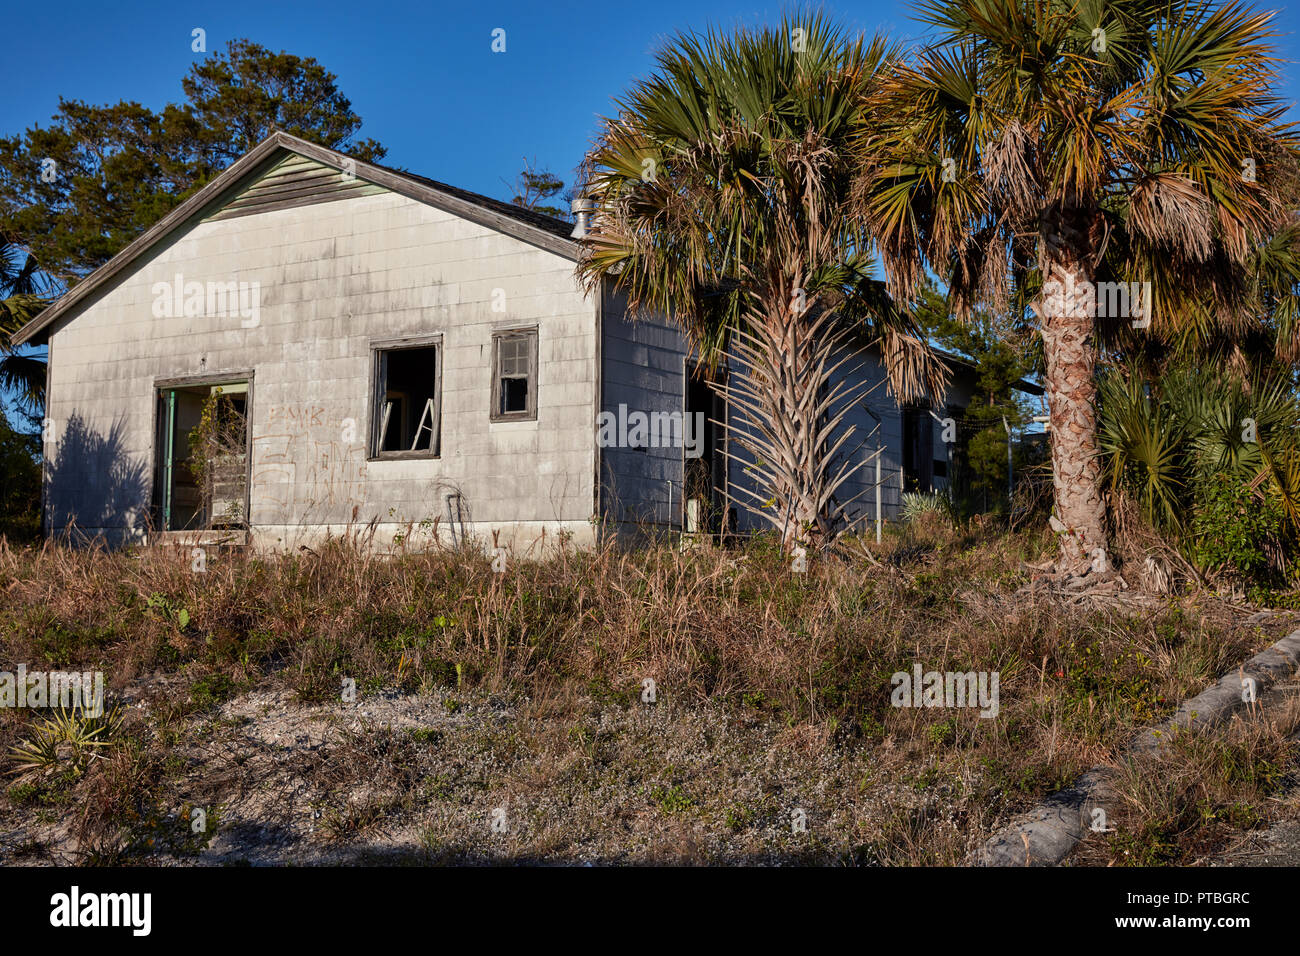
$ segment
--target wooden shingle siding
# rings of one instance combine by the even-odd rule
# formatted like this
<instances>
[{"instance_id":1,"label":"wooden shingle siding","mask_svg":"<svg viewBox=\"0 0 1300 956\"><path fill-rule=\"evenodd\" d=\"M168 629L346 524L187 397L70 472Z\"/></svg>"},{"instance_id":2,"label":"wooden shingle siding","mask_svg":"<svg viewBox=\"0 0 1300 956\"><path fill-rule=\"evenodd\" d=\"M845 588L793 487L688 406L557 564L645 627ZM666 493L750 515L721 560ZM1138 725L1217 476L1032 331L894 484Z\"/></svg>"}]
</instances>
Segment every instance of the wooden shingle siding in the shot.
<instances>
[{"instance_id":1,"label":"wooden shingle siding","mask_svg":"<svg viewBox=\"0 0 1300 956\"><path fill-rule=\"evenodd\" d=\"M470 535L530 548L543 532L591 536L595 465L595 305L574 281L572 260L385 189L377 194L198 224L135 263L121 280L55 330L48 416L61 423L82 423L87 436L115 435L111 462L65 440L50 455L49 525L103 532L115 541L148 513L150 482L108 484L108 476L130 466L151 477L157 453L153 418L159 384L219 373L234 381L256 369L257 391L250 404L249 540L259 547L313 546L319 535L375 521L376 546L386 546L411 523L441 517L444 536L454 494ZM374 348L427 344L442 341L440 458L369 460L374 396ZM538 327L536 421L490 422L492 333L506 328ZM228 312L158 318L153 313L153 285L179 274L188 282L247 282L260 288L259 322L250 328Z\"/></svg>"},{"instance_id":2,"label":"wooden shingle siding","mask_svg":"<svg viewBox=\"0 0 1300 956\"><path fill-rule=\"evenodd\" d=\"M281 209L381 193L384 189L354 176L349 178L341 172L302 156L290 155L241 191L218 211L203 221L216 221Z\"/></svg>"}]
</instances>

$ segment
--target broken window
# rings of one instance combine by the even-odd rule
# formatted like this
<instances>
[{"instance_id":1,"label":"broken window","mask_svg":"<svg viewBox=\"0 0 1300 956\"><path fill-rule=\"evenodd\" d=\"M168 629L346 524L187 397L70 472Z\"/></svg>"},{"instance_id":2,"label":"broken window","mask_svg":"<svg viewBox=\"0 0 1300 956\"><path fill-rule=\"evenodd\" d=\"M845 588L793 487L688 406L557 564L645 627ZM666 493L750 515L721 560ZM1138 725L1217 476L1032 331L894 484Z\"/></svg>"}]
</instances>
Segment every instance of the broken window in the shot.
<instances>
[{"instance_id":1,"label":"broken window","mask_svg":"<svg viewBox=\"0 0 1300 956\"><path fill-rule=\"evenodd\" d=\"M493 334L493 362L494 372L491 421L536 419L537 344L539 335L535 329Z\"/></svg>"},{"instance_id":2,"label":"broken window","mask_svg":"<svg viewBox=\"0 0 1300 956\"><path fill-rule=\"evenodd\" d=\"M377 349L377 379L373 457L436 457L440 452L440 365L437 345Z\"/></svg>"}]
</instances>

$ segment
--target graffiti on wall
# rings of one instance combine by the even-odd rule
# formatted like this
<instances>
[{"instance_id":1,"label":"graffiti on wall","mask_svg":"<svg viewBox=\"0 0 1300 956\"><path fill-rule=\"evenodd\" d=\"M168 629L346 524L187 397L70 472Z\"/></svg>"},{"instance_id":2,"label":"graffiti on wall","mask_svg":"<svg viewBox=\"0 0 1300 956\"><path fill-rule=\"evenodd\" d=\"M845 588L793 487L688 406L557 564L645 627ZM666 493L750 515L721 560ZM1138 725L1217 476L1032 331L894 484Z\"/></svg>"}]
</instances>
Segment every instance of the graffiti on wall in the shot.
<instances>
[{"instance_id":1,"label":"graffiti on wall","mask_svg":"<svg viewBox=\"0 0 1300 956\"><path fill-rule=\"evenodd\" d=\"M310 516L319 520L345 520L352 510L364 504L364 483L366 476L366 454L360 426L354 419L333 417L326 405L317 403L270 405L265 422L254 422L253 449L253 519L271 523Z\"/></svg>"}]
</instances>

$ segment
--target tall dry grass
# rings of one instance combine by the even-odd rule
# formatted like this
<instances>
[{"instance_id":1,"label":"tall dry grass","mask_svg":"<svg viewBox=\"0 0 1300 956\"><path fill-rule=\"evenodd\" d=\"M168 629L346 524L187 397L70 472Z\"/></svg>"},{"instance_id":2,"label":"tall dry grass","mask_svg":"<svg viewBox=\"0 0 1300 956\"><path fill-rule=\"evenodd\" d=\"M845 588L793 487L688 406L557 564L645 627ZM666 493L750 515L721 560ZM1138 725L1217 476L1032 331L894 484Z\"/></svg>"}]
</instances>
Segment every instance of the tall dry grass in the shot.
<instances>
[{"instance_id":1,"label":"tall dry grass","mask_svg":"<svg viewBox=\"0 0 1300 956\"><path fill-rule=\"evenodd\" d=\"M1025 579L1021 563L1041 556L1052 543L1038 535L976 530L898 537L879 550L854 543L796 575L771 543L761 540L741 549L562 550L543 561L511 560L505 574L494 574L485 554L466 550L380 555L349 537L291 555L216 554L195 574L188 551L71 549L53 544L28 550L0 546L0 635L6 660L33 668L103 669L112 689L143 684L160 711L176 719L246 688L269 683L291 687L304 701L335 700L346 677L361 691L449 686L540 700L635 704L648 677L675 703L719 701L766 719L826 726L848 742L890 740L925 753L967 752L1005 776L1004 786L1038 792L1086 767L1131 728L1156 719L1261 642L1259 631L1171 602L1162 613L1091 612L1008 597ZM1001 676L1001 716L890 707L891 675L918 663L927 671L998 671ZM0 732L9 744L25 717L10 712Z\"/></svg>"}]
</instances>

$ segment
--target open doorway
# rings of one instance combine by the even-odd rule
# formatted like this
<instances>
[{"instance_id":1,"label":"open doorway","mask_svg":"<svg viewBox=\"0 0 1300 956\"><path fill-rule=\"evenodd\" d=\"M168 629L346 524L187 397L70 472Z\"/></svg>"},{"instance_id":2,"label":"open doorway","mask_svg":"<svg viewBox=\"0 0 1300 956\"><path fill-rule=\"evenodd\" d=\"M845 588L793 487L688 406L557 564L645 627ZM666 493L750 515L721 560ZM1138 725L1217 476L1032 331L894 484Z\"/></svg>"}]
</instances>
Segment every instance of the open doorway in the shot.
<instances>
[{"instance_id":1,"label":"open doorway","mask_svg":"<svg viewBox=\"0 0 1300 956\"><path fill-rule=\"evenodd\" d=\"M725 423L725 400L710 386L707 371L687 361L684 409L683 435L696 443L692 448L683 442L684 478L682 528L684 532L724 533L729 530L727 503L726 469L724 428L719 423ZM725 371L720 369L714 374L725 375Z\"/></svg>"},{"instance_id":2,"label":"open doorway","mask_svg":"<svg viewBox=\"0 0 1300 956\"><path fill-rule=\"evenodd\" d=\"M248 381L231 381L158 388L157 468L155 501L157 526L164 531L190 531L247 527L248 471L248 419L250 392Z\"/></svg>"},{"instance_id":3,"label":"open doorway","mask_svg":"<svg viewBox=\"0 0 1300 956\"><path fill-rule=\"evenodd\" d=\"M933 488L934 470L934 435L929 403L903 405L903 472L907 491L931 492Z\"/></svg>"}]
</instances>

